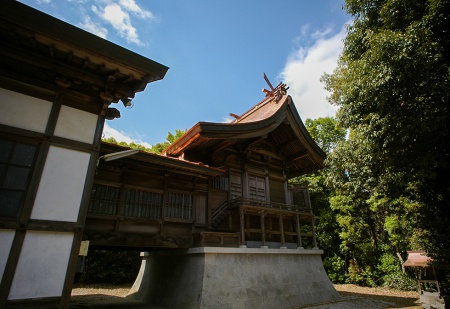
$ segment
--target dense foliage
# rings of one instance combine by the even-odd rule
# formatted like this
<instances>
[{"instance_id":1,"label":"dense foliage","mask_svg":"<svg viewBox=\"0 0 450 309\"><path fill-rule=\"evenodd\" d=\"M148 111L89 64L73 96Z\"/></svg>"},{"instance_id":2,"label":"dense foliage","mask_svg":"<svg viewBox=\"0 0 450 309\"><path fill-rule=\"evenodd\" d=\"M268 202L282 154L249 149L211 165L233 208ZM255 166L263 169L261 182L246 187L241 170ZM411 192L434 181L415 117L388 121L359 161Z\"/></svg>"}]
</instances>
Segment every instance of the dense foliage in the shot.
<instances>
[{"instance_id":1,"label":"dense foliage","mask_svg":"<svg viewBox=\"0 0 450 309\"><path fill-rule=\"evenodd\" d=\"M148 148L140 144L138 144L132 141L133 142L128 143L124 141L117 141L114 137L111 137L107 138L102 138L102 142L119 145L124 147L128 147L134 149L138 149L147 152L153 152L151 148Z\"/></svg>"},{"instance_id":2,"label":"dense foliage","mask_svg":"<svg viewBox=\"0 0 450 309\"><path fill-rule=\"evenodd\" d=\"M131 143L127 143L123 141L119 142L113 137L105 138L101 140L108 143L109 143L131 148L135 149L139 149L146 152L154 153L159 154L172 144L174 142L178 139L185 133L187 132L187 129L184 130L176 129L174 134L170 132L169 131L165 141L160 143L157 143L150 148L148 148L140 144L138 144L132 141Z\"/></svg>"},{"instance_id":3,"label":"dense foliage","mask_svg":"<svg viewBox=\"0 0 450 309\"><path fill-rule=\"evenodd\" d=\"M81 277L80 282L87 284L98 283L118 284L133 283L137 276L141 263L140 253L135 251L125 251L103 250L90 250L87 257L84 270Z\"/></svg>"},{"instance_id":4,"label":"dense foliage","mask_svg":"<svg viewBox=\"0 0 450 309\"><path fill-rule=\"evenodd\" d=\"M329 199L334 193L333 187L326 185L326 180L329 170L324 168L315 173L293 179L293 182L302 183L309 187L312 207L314 214L320 218L316 223L316 231L318 244L320 248L324 250L323 260L325 268L331 280L335 283L346 283L347 267L346 256L340 251L340 228L337 219L337 213L331 209ZM324 151L329 156L338 143L345 140L346 130L338 126L336 120L330 117L314 119L306 119L305 126L315 141Z\"/></svg>"},{"instance_id":5,"label":"dense foliage","mask_svg":"<svg viewBox=\"0 0 450 309\"><path fill-rule=\"evenodd\" d=\"M340 107L337 116L338 124L349 131L347 139L337 145L329 155L327 177L328 183L333 189L330 199L331 210L336 214L341 241L339 252L348 264L347 281L363 284L380 284L388 282L399 271L407 250L424 249L431 254L442 278L445 294L449 295L450 263L449 221L450 209L450 141L449 130L450 62L450 1L438 0L347 0L345 8L355 18L349 26L344 48L337 67L333 74L323 76L327 89L331 92L330 101ZM340 265L336 257L334 263Z\"/></svg>"},{"instance_id":6,"label":"dense foliage","mask_svg":"<svg viewBox=\"0 0 450 309\"><path fill-rule=\"evenodd\" d=\"M184 130L176 129L174 134L170 132L169 131L165 141L161 143L157 143L151 147L151 152L158 154L159 154L167 148L173 143L180 138L183 134L187 132L187 129Z\"/></svg>"}]
</instances>

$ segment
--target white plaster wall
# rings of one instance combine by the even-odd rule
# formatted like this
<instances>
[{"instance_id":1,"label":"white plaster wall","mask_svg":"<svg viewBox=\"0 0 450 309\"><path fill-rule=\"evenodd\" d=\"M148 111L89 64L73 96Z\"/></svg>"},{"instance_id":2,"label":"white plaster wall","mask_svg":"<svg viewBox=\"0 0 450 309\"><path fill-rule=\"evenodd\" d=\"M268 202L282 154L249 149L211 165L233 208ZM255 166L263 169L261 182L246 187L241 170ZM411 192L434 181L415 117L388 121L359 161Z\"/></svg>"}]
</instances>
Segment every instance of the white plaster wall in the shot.
<instances>
[{"instance_id":1,"label":"white plaster wall","mask_svg":"<svg viewBox=\"0 0 450 309\"><path fill-rule=\"evenodd\" d=\"M31 215L31 219L52 220L61 221L76 222L77 220L89 162L91 154L74 150L53 146L51 145L46 161Z\"/></svg>"},{"instance_id":2,"label":"white plaster wall","mask_svg":"<svg viewBox=\"0 0 450 309\"><path fill-rule=\"evenodd\" d=\"M44 133L46 128L52 106L52 102L47 101L8 90L0 87L0 124L6 125L23 129Z\"/></svg>"},{"instance_id":3,"label":"white plaster wall","mask_svg":"<svg viewBox=\"0 0 450 309\"><path fill-rule=\"evenodd\" d=\"M98 115L93 114L70 107L63 105L61 108L57 122L54 134L57 136L91 144L93 143L93 141L97 123Z\"/></svg>"},{"instance_id":4,"label":"white plaster wall","mask_svg":"<svg viewBox=\"0 0 450 309\"><path fill-rule=\"evenodd\" d=\"M73 240L73 233L57 232L28 231L25 236L24 242L8 297L9 300L28 299L32 298L53 297L61 296L65 278Z\"/></svg>"},{"instance_id":5,"label":"white plaster wall","mask_svg":"<svg viewBox=\"0 0 450 309\"><path fill-rule=\"evenodd\" d=\"M4 271L8 258L12 244L15 234L15 230L0 230L0 282L1 282L3 275Z\"/></svg>"}]
</instances>

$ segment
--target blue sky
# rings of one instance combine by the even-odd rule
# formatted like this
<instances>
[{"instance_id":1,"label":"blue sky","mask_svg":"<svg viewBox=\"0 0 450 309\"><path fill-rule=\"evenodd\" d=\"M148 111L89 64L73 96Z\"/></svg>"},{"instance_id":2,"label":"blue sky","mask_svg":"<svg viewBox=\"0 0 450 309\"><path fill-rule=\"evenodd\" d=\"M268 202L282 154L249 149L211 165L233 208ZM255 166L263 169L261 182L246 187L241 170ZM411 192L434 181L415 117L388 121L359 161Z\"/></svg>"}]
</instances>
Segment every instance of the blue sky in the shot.
<instances>
[{"instance_id":1,"label":"blue sky","mask_svg":"<svg viewBox=\"0 0 450 309\"><path fill-rule=\"evenodd\" d=\"M137 94L132 109L126 109L119 104L113 106L121 111L122 117L106 123L104 137L114 136L117 140L134 141L148 146L165 140L168 132L192 127L197 121L225 122L230 120L229 113L242 114L265 97L261 90L267 86L262 76L266 73L274 86L282 81L290 87L289 93L293 98L302 119L334 116L335 108L326 101L327 94L319 80L324 72L332 73L342 48L346 32L345 25L351 18L342 10L343 0L287 0L279 1L271 0L221 1L199 0L20 0L24 3L169 67L169 71L163 80L149 84L145 91Z\"/></svg>"}]
</instances>

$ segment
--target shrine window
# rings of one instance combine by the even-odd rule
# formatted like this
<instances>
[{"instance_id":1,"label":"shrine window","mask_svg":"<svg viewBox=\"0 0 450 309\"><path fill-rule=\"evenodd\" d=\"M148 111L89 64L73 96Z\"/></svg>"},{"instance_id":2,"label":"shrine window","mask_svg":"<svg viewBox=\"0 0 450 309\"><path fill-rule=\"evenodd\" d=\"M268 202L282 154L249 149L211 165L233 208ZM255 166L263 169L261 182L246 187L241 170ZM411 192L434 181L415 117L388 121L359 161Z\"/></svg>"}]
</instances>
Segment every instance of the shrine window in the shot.
<instances>
[{"instance_id":1,"label":"shrine window","mask_svg":"<svg viewBox=\"0 0 450 309\"><path fill-rule=\"evenodd\" d=\"M190 220L192 218L193 194L189 194L174 192L168 192L166 198L166 204L164 208L164 216L170 218L174 218Z\"/></svg>"},{"instance_id":2,"label":"shrine window","mask_svg":"<svg viewBox=\"0 0 450 309\"><path fill-rule=\"evenodd\" d=\"M306 209L311 209L310 195L309 194L308 188L304 188L298 187L296 188L292 188L289 190L291 194L291 200L292 204L300 207Z\"/></svg>"},{"instance_id":3,"label":"shrine window","mask_svg":"<svg viewBox=\"0 0 450 309\"><path fill-rule=\"evenodd\" d=\"M89 205L88 212L93 214L116 215L118 207L119 202L120 188L106 185L94 184L92 191Z\"/></svg>"},{"instance_id":4,"label":"shrine window","mask_svg":"<svg viewBox=\"0 0 450 309\"><path fill-rule=\"evenodd\" d=\"M137 190L129 189L125 189L125 197L124 216L133 217L144 218L159 219L161 216L161 212L163 201L163 193L148 192Z\"/></svg>"},{"instance_id":5,"label":"shrine window","mask_svg":"<svg viewBox=\"0 0 450 309\"><path fill-rule=\"evenodd\" d=\"M23 205L31 177L32 171L34 167L37 150L37 146L23 143L0 139L0 216L13 217L17 217Z\"/></svg>"},{"instance_id":6,"label":"shrine window","mask_svg":"<svg viewBox=\"0 0 450 309\"><path fill-rule=\"evenodd\" d=\"M230 197L231 199L235 199L242 198L243 192L242 180L241 173L232 171L231 173L230 171Z\"/></svg>"},{"instance_id":7,"label":"shrine window","mask_svg":"<svg viewBox=\"0 0 450 309\"><path fill-rule=\"evenodd\" d=\"M228 191L229 189L229 178L225 176L215 176L213 179L212 185L213 189L221 190L224 191Z\"/></svg>"}]
</instances>

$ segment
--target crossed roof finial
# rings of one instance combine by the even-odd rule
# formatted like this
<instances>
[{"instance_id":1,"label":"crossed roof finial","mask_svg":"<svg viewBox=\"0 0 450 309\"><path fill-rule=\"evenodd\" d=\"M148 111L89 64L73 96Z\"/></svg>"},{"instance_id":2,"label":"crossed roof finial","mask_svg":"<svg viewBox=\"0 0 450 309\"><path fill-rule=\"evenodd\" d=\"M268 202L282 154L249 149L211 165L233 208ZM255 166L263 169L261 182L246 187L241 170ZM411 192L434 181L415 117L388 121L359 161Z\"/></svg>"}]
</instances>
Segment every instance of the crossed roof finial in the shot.
<instances>
[{"instance_id":1,"label":"crossed roof finial","mask_svg":"<svg viewBox=\"0 0 450 309\"><path fill-rule=\"evenodd\" d=\"M281 99L282 95L286 94L286 93L289 88L287 85L281 82L274 88L270 82L266 74L264 73L263 72L263 76L266 82L271 90L264 89L262 90L266 95L266 97L270 96L274 96L275 97L275 101L277 102Z\"/></svg>"}]
</instances>

